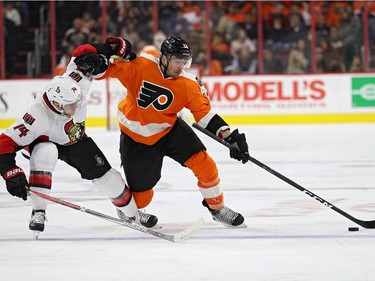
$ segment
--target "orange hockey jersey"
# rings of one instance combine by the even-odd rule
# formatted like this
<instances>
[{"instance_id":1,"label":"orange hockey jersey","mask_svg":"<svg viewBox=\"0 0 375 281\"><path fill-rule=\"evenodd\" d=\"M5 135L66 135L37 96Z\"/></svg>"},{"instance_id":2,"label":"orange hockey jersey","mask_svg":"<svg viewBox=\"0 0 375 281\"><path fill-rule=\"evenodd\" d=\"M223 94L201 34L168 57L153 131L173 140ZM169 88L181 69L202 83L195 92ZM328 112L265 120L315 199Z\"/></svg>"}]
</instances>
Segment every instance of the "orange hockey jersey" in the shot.
<instances>
[{"instance_id":1,"label":"orange hockey jersey","mask_svg":"<svg viewBox=\"0 0 375 281\"><path fill-rule=\"evenodd\" d=\"M183 71L181 75L177 78L164 78L159 66L159 60L148 54L143 54L131 61L118 60L114 60L105 73L98 79L111 78L117 78L127 90L127 94L123 100L118 104L118 118L120 129L134 140L147 145L151 145L155 143L170 131L176 120L178 112L185 108L189 109L193 115L195 120L205 127L215 114L211 112L211 108L206 89L201 84L198 78L194 75Z\"/></svg>"}]
</instances>

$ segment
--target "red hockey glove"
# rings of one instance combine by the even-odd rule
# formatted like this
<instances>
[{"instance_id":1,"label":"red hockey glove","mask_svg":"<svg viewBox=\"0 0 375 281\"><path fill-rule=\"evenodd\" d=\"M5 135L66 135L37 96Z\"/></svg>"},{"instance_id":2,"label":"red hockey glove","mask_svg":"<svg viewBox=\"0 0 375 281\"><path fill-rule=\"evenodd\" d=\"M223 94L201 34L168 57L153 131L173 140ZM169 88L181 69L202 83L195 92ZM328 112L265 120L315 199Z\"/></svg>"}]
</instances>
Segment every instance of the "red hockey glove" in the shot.
<instances>
[{"instance_id":1,"label":"red hockey glove","mask_svg":"<svg viewBox=\"0 0 375 281\"><path fill-rule=\"evenodd\" d=\"M236 128L227 138L223 139L229 143L234 145L234 147L230 149L230 157L243 162L241 163L246 163L250 158L249 159L248 143L247 145L245 134L243 133L240 134Z\"/></svg>"},{"instance_id":2,"label":"red hockey glove","mask_svg":"<svg viewBox=\"0 0 375 281\"><path fill-rule=\"evenodd\" d=\"M126 60L133 60L136 58L136 54L132 52L132 44L127 40L120 37L111 37L106 39L106 44L111 45L115 53L115 55L119 56Z\"/></svg>"},{"instance_id":3,"label":"red hockey glove","mask_svg":"<svg viewBox=\"0 0 375 281\"><path fill-rule=\"evenodd\" d=\"M14 166L3 174L3 177L6 182L6 186L8 191L12 196L16 196L21 198L26 201L27 199L27 190L29 186L28 181L27 183L26 177L22 169L17 166Z\"/></svg>"}]
</instances>

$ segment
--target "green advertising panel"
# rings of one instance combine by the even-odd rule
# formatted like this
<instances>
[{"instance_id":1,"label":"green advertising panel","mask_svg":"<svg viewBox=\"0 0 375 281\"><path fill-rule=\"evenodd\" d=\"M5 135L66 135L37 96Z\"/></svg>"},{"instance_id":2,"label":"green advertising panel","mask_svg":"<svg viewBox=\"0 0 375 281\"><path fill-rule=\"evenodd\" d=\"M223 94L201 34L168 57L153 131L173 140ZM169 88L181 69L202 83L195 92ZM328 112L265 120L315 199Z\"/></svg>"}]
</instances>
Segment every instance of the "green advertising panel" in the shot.
<instances>
[{"instance_id":1,"label":"green advertising panel","mask_svg":"<svg viewBox=\"0 0 375 281\"><path fill-rule=\"evenodd\" d=\"M352 106L355 107L375 107L375 77L353 77L352 80Z\"/></svg>"}]
</instances>

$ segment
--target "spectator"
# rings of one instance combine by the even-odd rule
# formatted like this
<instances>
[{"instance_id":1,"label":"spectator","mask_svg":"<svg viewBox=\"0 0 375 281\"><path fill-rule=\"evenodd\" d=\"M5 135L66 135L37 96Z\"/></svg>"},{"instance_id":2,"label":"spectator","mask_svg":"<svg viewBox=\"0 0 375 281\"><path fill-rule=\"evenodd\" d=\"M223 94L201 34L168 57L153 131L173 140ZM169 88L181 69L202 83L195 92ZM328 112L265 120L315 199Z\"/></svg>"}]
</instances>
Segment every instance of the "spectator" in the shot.
<instances>
[{"instance_id":1,"label":"spectator","mask_svg":"<svg viewBox=\"0 0 375 281\"><path fill-rule=\"evenodd\" d=\"M197 30L201 29L200 25L201 21L201 14L202 10L201 3L197 1L183 1L183 5L182 9L183 13L183 17L187 20L192 27L193 30Z\"/></svg>"},{"instance_id":2,"label":"spectator","mask_svg":"<svg viewBox=\"0 0 375 281\"><path fill-rule=\"evenodd\" d=\"M223 35L217 32L213 34L212 38L211 51L212 49L211 58L214 60L220 61L221 67L226 67L231 64L233 58L231 54L230 53L230 49L229 44L226 43ZM217 62L215 62L216 66L217 68Z\"/></svg>"},{"instance_id":3,"label":"spectator","mask_svg":"<svg viewBox=\"0 0 375 281\"><path fill-rule=\"evenodd\" d=\"M134 4L136 7L137 11L139 11L138 16L138 20L141 25L143 24L147 24L148 21L153 20L154 14L154 5L153 1L136 1L138 2L134 2Z\"/></svg>"},{"instance_id":4,"label":"spectator","mask_svg":"<svg viewBox=\"0 0 375 281\"><path fill-rule=\"evenodd\" d=\"M160 57L160 50L162 42L167 38L165 34L161 31L157 31L153 36L153 44L144 46L141 52L145 52L150 54L158 58Z\"/></svg>"},{"instance_id":5,"label":"spectator","mask_svg":"<svg viewBox=\"0 0 375 281\"><path fill-rule=\"evenodd\" d=\"M359 56L354 56L350 67L350 72L354 72L354 73L363 71L363 69L361 60Z\"/></svg>"},{"instance_id":6,"label":"spectator","mask_svg":"<svg viewBox=\"0 0 375 281\"><path fill-rule=\"evenodd\" d=\"M14 74L14 67L17 60L17 52L20 50L22 34L21 36L22 24L22 20L21 15L14 2L7 2L4 6L4 15L5 13L4 22L4 29L5 36L4 40L5 46L5 54L6 76L9 77Z\"/></svg>"},{"instance_id":7,"label":"spectator","mask_svg":"<svg viewBox=\"0 0 375 281\"><path fill-rule=\"evenodd\" d=\"M121 29L121 37L124 38L129 38L130 41L131 39L133 46L133 50L134 48L135 52L139 52L144 46L146 44L140 42L141 40L141 39L137 31L137 25L133 22L129 22L128 24ZM143 46L138 46L141 45Z\"/></svg>"},{"instance_id":8,"label":"spectator","mask_svg":"<svg viewBox=\"0 0 375 281\"><path fill-rule=\"evenodd\" d=\"M175 17L171 18L168 24L167 25L167 29L166 34L171 35L177 36L182 38L190 38L190 34L189 29L190 26L189 23L183 15L183 11L180 9L178 9L175 14ZM189 39L187 40L190 41Z\"/></svg>"},{"instance_id":9,"label":"spectator","mask_svg":"<svg viewBox=\"0 0 375 281\"><path fill-rule=\"evenodd\" d=\"M344 67L342 61L338 58L334 56L332 57L330 57L328 63L328 72L332 72L337 73L344 72Z\"/></svg>"},{"instance_id":10,"label":"spectator","mask_svg":"<svg viewBox=\"0 0 375 281\"><path fill-rule=\"evenodd\" d=\"M83 43L87 43L88 41L90 32L89 31L84 25L83 21L79 18L75 18L73 21L73 27L68 29L65 33L65 35L62 41L62 46L64 51L66 51L66 49L69 43L75 45L73 46L77 46Z\"/></svg>"},{"instance_id":11,"label":"spectator","mask_svg":"<svg viewBox=\"0 0 375 281\"><path fill-rule=\"evenodd\" d=\"M20 12L17 8L15 4L15 2L7 2L4 7L5 17L7 19L12 21L17 28L21 27L22 23L22 18Z\"/></svg>"},{"instance_id":12,"label":"spectator","mask_svg":"<svg viewBox=\"0 0 375 281\"><path fill-rule=\"evenodd\" d=\"M277 16L272 19L272 26L265 29L265 35L264 33L265 41L265 45L273 49L279 49L284 47L284 42L285 36L286 31L283 29L282 22L282 18L278 16Z\"/></svg>"},{"instance_id":13,"label":"spectator","mask_svg":"<svg viewBox=\"0 0 375 281\"><path fill-rule=\"evenodd\" d=\"M244 15L240 9L240 4L237 2L229 2L228 7L228 12L226 13L226 17L232 20L236 23L239 24L243 24L244 22Z\"/></svg>"},{"instance_id":14,"label":"spectator","mask_svg":"<svg viewBox=\"0 0 375 281\"><path fill-rule=\"evenodd\" d=\"M148 21L140 23L138 26L137 31L139 35L146 44L147 45L153 44L154 22L152 19L149 19Z\"/></svg>"},{"instance_id":15,"label":"spectator","mask_svg":"<svg viewBox=\"0 0 375 281\"><path fill-rule=\"evenodd\" d=\"M169 34L170 22L174 17L175 13L176 15L177 10L181 10L180 9L178 1L160 1L158 7L159 7L158 12L159 18L159 22L160 30L162 30L165 34Z\"/></svg>"},{"instance_id":16,"label":"spectator","mask_svg":"<svg viewBox=\"0 0 375 281\"><path fill-rule=\"evenodd\" d=\"M322 70L326 69L326 72L343 72L344 68L343 64L340 57L340 54L334 49L329 40L321 40L318 44L318 49L322 51L323 62L321 62L322 66Z\"/></svg>"},{"instance_id":17,"label":"spectator","mask_svg":"<svg viewBox=\"0 0 375 281\"><path fill-rule=\"evenodd\" d=\"M321 47L317 47L316 50L315 60L316 72L319 73L326 73L328 70L328 64L323 54L323 50ZM325 42L327 42L326 40Z\"/></svg>"},{"instance_id":18,"label":"spectator","mask_svg":"<svg viewBox=\"0 0 375 281\"><path fill-rule=\"evenodd\" d=\"M89 30L91 29L89 28L97 22L93 19L93 18L90 12L88 11L84 11L82 15L82 25L83 27L88 29Z\"/></svg>"},{"instance_id":19,"label":"spectator","mask_svg":"<svg viewBox=\"0 0 375 281\"><path fill-rule=\"evenodd\" d=\"M219 20L215 30L213 31L221 33L224 36L225 40L229 42L230 41L232 37L232 33L236 25L236 22L232 19L230 18L225 14L221 16Z\"/></svg>"},{"instance_id":20,"label":"spectator","mask_svg":"<svg viewBox=\"0 0 375 281\"><path fill-rule=\"evenodd\" d=\"M234 60L232 65L231 66L231 74L255 74L257 70L257 61L255 55L255 53L250 51L246 46L244 46L238 50L237 58Z\"/></svg>"},{"instance_id":21,"label":"spectator","mask_svg":"<svg viewBox=\"0 0 375 281\"><path fill-rule=\"evenodd\" d=\"M287 30L286 39L288 43L292 45L295 41L296 42L301 39L305 41L305 43L307 42L308 32L308 30L305 25L302 21L302 19L301 15L297 14L293 13L295 14L290 14L289 19L289 24L290 28Z\"/></svg>"},{"instance_id":22,"label":"spectator","mask_svg":"<svg viewBox=\"0 0 375 281\"><path fill-rule=\"evenodd\" d=\"M262 3L262 11L261 9L262 14L263 26L266 28L270 27L272 24L272 16L274 9L275 2L270 2L264 1L264 3Z\"/></svg>"},{"instance_id":23,"label":"spectator","mask_svg":"<svg viewBox=\"0 0 375 281\"><path fill-rule=\"evenodd\" d=\"M341 37L340 37L338 28L336 26L332 26L330 29L330 33L328 42L330 46L330 50L332 54L331 53L330 57L334 57L335 65L337 60L341 66L343 64L344 50L344 42ZM335 70L339 69L336 65ZM340 71L342 71L346 68L344 68Z\"/></svg>"},{"instance_id":24,"label":"spectator","mask_svg":"<svg viewBox=\"0 0 375 281\"><path fill-rule=\"evenodd\" d=\"M340 19L341 15L345 10L347 11L351 9L350 7L351 3L348 1L333 1L329 3L326 20L327 20L327 24L330 26L336 26L338 23Z\"/></svg>"},{"instance_id":25,"label":"spectator","mask_svg":"<svg viewBox=\"0 0 375 281\"><path fill-rule=\"evenodd\" d=\"M224 68L225 72L229 72L233 74L240 72L250 73L248 71L255 71L256 60L255 62L256 45L248 38L247 38L245 30L241 28L239 28L236 33L235 37L232 40L230 44L230 53L233 58L232 64L229 66Z\"/></svg>"},{"instance_id":26,"label":"spectator","mask_svg":"<svg viewBox=\"0 0 375 281\"><path fill-rule=\"evenodd\" d=\"M13 36L13 34L17 34L16 31L17 30L15 24L10 20L6 18L4 20L4 31L5 39L4 37L5 49L5 59L6 73L6 77L9 77L13 75L14 70L14 66L17 58L17 52L13 51L18 49L19 44L18 40L16 36Z\"/></svg>"},{"instance_id":27,"label":"spectator","mask_svg":"<svg viewBox=\"0 0 375 281\"><path fill-rule=\"evenodd\" d=\"M118 34L117 29L118 31L118 26L116 22L112 20L110 16L108 14L105 18L106 22L106 33L109 34ZM103 17L98 17L97 22L97 28L94 32L93 30L94 36L94 38L100 39L92 42L101 42L103 21Z\"/></svg>"},{"instance_id":28,"label":"spectator","mask_svg":"<svg viewBox=\"0 0 375 281\"><path fill-rule=\"evenodd\" d=\"M288 60L287 73L295 73L297 74L306 72L308 65L308 60L305 55L305 42L303 39L299 39L298 41L294 43L289 55Z\"/></svg>"},{"instance_id":29,"label":"spectator","mask_svg":"<svg viewBox=\"0 0 375 281\"><path fill-rule=\"evenodd\" d=\"M345 10L342 13L339 21L338 28L339 37L343 39L344 45L344 57L345 69L347 70L351 69L352 62L355 56L359 56L361 52L361 44L363 44L363 32L361 18L360 16L355 16L350 12Z\"/></svg>"},{"instance_id":30,"label":"spectator","mask_svg":"<svg viewBox=\"0 0 375 281\"><path fill-rule=\"evenodd\" d=\"M211 61L210 68L210 72L209 74L213 76L218 76L223 75L223 69L222 65L220 61L216 59L212 59Z\"/></svg>"},{"instance_id":31,"label":"spectator","mask_svg":"<svg viewBox=\"0 0 375 281\"><path fill-rule=\"evenodd\" d=\"M306 2L300 1L291 1L291 3L288 12L289 15L296 15L300 18L300 22L301 22L303 26L310 26L311 19L310 15L308 11L308 5Z\"/></svg>"},{"instance_id":32,"label":"spectator","mask_svg":"<svg viewBox=\"0 0 375 281\"><path fill-rule=\"evenodd\" d=\"M322 14L321 14L317 16L316 28L315 29L316 37L317 41L319 41L323 39L327 39L329 37L330 29L326 22L325 16Z\"/></svg>"},{"instance_id":33,"label":"spectator","mask_svg":"<svg viewBox=\"0 0 375 281\"><path fill-rule=\"evenodd\" d=\"M244 29L240 28L241 29L238 29L236 34L234 38L232 40L230 44L230 52L233 57L236 58L238 57L239 53L242 48L246 48L248 49L250 53L252 53L256 52L256 47L255 43L248 38Z\"/></svg>"},{"instance_id":34,"label":"spectator","mask_svg":"<svg viewBox=\"0 0 375 281\"><path fill-rule=\"evenodd\" d=\"M268 74L272 74L283 73L283 67L282 63L280 59L274 57L272 50L270 49L265 48L263 51L263 73Z\"/></svg>"},{"instance_id":35,"label":"spectator","mask_svg":"<svg viewBox=\"0 0 375 281\"><path fill-rule=\"evenodd\" d=\"M211 24L213 27L217 27L221 18L225 15L225 7L223 2L221 1L212 1L214 2L210 2L210 9L209 14L210 12L210 18L212 22Z\"/></svg>"},{"instance_id":36,"label":"spectator","mask_svg":"<svg viewBox=\"0 0 375 281\"><path fill-rule=\"evenodd\" d=\"M375 50L374 48L371 52L370 58L369 65L370 70L375 70Z\"/></svg>"},{"instance_id":37,"label":"spectator","mask_svg":"<svg viewBox=\"0 0 375 281\"><path fill-rule=\"evenodd\" d=\"M257 21L257 17L256 10L254 9L249 13L245 14L244 18L244 22L241 24L238 25L245 30L248 38L252 40L257 40L258 28Z\"/></svg>"},{"instance_id":38,"label":"spectator","mask_svg":"<svg viewBox=\"0 0 375 281\"><path fill-rule=\"evenodd\" d=\"M272 1L268 6L264 14L266 17L266 19L264 19L265 23L265 25L268 29L272 24L273 18L277 17L281 20L283 29L284 27L285 29L288 25L289 7L287 7L286 2L278 1Z\"/></svg>"},{"instance_id":39,"label":"spectator","mask_svg":"<svg viewBox=\"0 0 375 281\"><path fill-rule=\"evenodd\" d=\"M375 46L375 36L370 36L373 34L375 34L375 2L374 4L374 10L368 18L368 33L369 43L374 46Z\"/></svg>"},{"instance_id":40,"label":"spectator","mask_svg":"<svg viewBox=\"0 0 375 281\"><path fill-rule=\"evenodd\" d=\"M71 44L73 43L68 43L68 45L66 49L66 51L61 57L59 62L57 66L56 65L55 75L61 75L66 72L66 70L72 55L75 48L75 45Z\"/></svg>"}]
</instances>

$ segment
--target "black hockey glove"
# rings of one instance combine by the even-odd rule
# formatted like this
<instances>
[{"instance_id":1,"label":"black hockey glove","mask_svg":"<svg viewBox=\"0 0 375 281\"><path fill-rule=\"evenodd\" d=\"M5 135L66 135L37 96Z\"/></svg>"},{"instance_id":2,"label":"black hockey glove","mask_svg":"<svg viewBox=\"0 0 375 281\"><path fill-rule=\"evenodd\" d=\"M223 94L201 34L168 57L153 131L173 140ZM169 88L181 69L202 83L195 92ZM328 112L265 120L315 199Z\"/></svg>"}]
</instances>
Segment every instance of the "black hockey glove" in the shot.
<instances>
[{"instance_id":1,"label":"black hockey glove","mask_svg":"<svg viewBox=\"0 0 375 281\"><path fill-rule=\"evenodd\" d=\"M243 162L241 163L246 163L250 158L249 159L248 143L247 145L245 134L243 133L240 134L236 128L228 137L227 136L224 140L233 145L234 147L230 149L230 157Z\"/></svg>"},{"instance_id":2,"label":"black hockey glove","mask_svg":"<svg viewBox=\"0 0 375 281\"><path fill-rule=\"evenodd\" d=\"M106 44L110 45L115 53L115 55L116 55L126 60L133 60L136 58L136 54L132 52L132 44L127 40L120 37L111 37L106 39Z\"/></svg>"},{"instance_id":3,"label":"black hockey glove","mask_svg":"<svg viewBox=\"0 0 375 281\"><path fill-rule=\"evenodd\" d=\"M12 196L16 196L22 198L25 202L27 199L27 190L29 186L28 181L27 183L26 177L22 169L17 166L14 166L3 174L3 177L6 182L6 186L8 191Z\"/></svg>"},{"instance_id":4,"label":"black hockey glove","mask_svg":"<svg viewBox=\"0 0 375 281\"><path fill-rule=\"evenodd\" d=\"M106 71L108 67L108 61L106 57L104 55L91 53L83 53L76 57L74 61L76 63L78 70L79 70L85 75L90 75L88 74L96 75L100 73L102 73Z\"/></svg>"}]
</instances>

